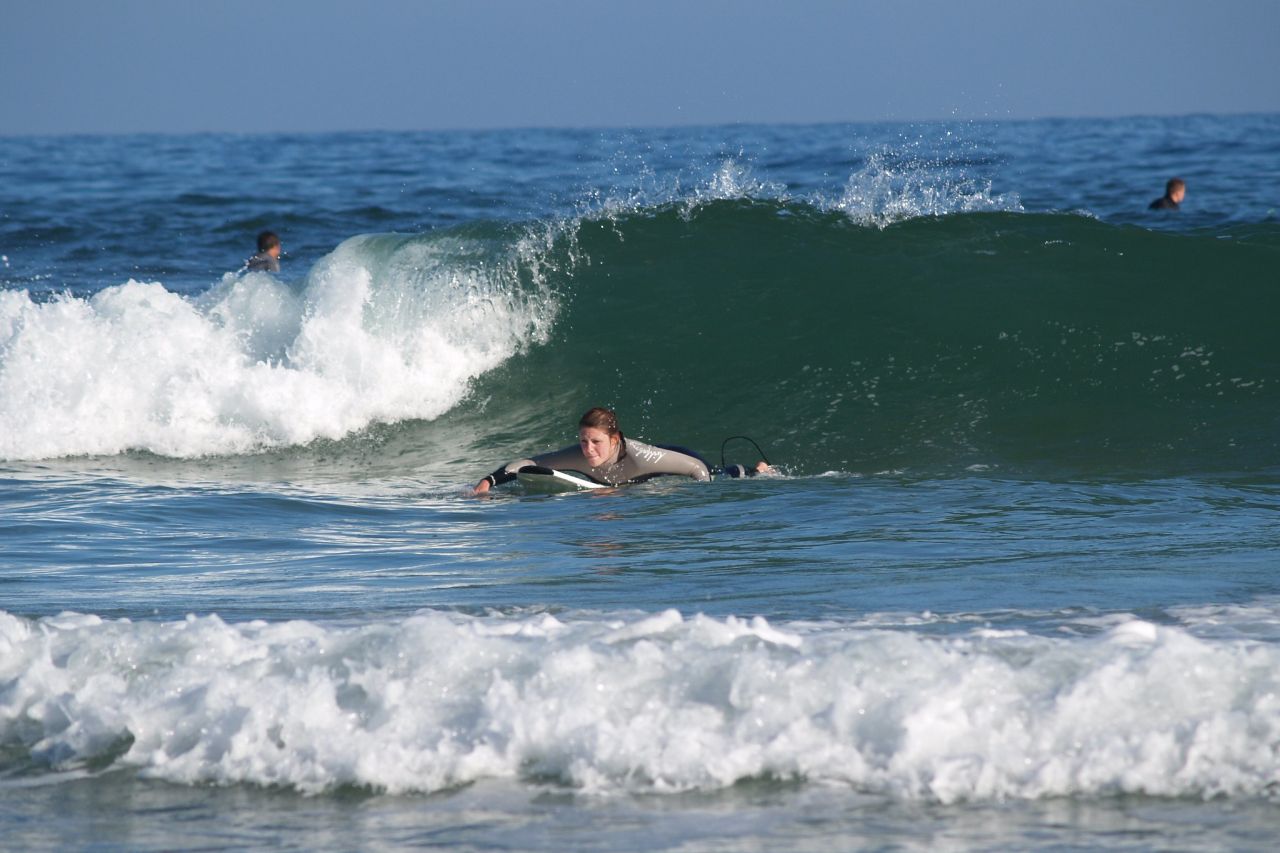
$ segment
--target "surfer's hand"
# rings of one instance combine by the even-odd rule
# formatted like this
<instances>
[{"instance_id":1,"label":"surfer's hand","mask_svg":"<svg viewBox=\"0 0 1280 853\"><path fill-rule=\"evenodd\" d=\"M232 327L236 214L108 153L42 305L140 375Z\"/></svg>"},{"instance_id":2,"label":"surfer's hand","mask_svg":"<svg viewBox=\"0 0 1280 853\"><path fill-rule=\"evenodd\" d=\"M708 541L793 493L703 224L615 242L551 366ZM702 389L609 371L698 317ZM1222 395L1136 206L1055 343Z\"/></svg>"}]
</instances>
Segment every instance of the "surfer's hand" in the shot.
<instances>
[{"instance_id":1,"label":"surfer's hand","mask_svg":"<svg viewBox=\"0 0 1280 853\"><path fill-rule=\"evenodd\" d=\"M490 483L488 478L485 478L478 483L474 488L473 493L478 495L487 493L490 489Z\"/></svg>"},{"instance_id":2,"label":"surfer's hand","mask_svg":"<svg viewBox=\"0 0 1280 853\"><path fill-rule=\"evenodd\" d=\"M771 473L775 473L774 469L768 463L762 460L757 462L754 469L757 474Z\"/></svg>"}]
</instances>

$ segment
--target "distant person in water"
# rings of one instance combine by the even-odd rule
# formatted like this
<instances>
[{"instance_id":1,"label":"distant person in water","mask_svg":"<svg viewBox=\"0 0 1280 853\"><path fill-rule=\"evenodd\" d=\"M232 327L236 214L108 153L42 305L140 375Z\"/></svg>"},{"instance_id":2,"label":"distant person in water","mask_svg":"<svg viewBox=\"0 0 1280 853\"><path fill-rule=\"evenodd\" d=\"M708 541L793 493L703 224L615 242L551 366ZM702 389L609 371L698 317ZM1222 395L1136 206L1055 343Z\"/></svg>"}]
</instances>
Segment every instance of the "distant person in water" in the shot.
<instances>
[{"instance_id":1,"label":"distant person in water","mask_svg":"<svg viewBox=\"0 0 1280 853\"><path fill-rule=\"evenodd\" d=\"M282 250L280 239L273 231L263 231L257 237L257 253L246 262L246 271L252 272L259 271L278 273L280 269L279 258Z\"/></svg>"},{"instance_id":2,"label":"distant person in water","mask_svg":"<svg viewBox=\"0 0 1280 853\"><path fill-rule=\"evenodd\" d=\"M517 460L500 467L480 481L474 488L475 494L485 494L492 487L514 480L520 468L533 465L556 469L580 471L598 481L611 485L639 482L661 475L686 476L700 481L710 480L712 472L706 462L691 452L680 449L651 445L624 438L613 410L597 407L589 410L580 418L577 445L526 459ZM730 476L751 475L771 470L766 462L760 461L753 470L734 465L722 472Z\"/></svg>"},{"instance_id":3,"label":"distant person in water","mask_svg":"<svg viewBox=\"0 0 1280 853\"><path fill-rule=\"evenodd\" d=\"M1181 178L1172 178L1167 182L1165 194L1154 201L1149 206L1149 210L1178 210L1186 192L1185 183Z\"/></svg>"}]
</instances>

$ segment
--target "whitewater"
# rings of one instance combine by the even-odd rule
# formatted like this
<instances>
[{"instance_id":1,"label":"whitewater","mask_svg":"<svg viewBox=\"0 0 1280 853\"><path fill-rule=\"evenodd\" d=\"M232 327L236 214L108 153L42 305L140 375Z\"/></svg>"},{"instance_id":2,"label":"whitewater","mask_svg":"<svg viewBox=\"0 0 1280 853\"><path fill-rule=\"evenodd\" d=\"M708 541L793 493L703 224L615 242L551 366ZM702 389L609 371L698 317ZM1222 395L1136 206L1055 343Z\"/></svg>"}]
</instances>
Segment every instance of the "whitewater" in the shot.
<instances>
[{"instance_id":1,"label":"whitewater","mask_svg":"<svg viewBox=\"0 0 1280 853\"><path fill-rule=\"evenodd\" d=\"M862 791L941 801L1096 794L1181 796L1268 795L1280 768L1277 651L1256 639L1209 640L1184 627L1162 627L1140 620L1103 620L1084 642L982 626L940 639L873 626L804 624L781 629L762 619L691 617L669 610L641 618L562 622L550 614L500 622L430 613L358 628L330 629L303 622L227 624L215 616L150 626L68 614L31 623L5 617L3 640L9 716L24 720L34 762L57 764L83 755L139 768L148 776L179 782L286 784L311 793L351 784L397 793L439 791L487 778L543 779L589 794L722 788L761 777L844 784ZM1274 634L1275 608L1261 613Z\"/></svg>"},{"instance_id":2,"label":"whitewater","mask_svg":"<svg viewBox=\"0 0 1280 853\"><path fill-rule=\"evenodd\" d=\"M0 839L20 849L298 846L565 849L1268 849L1280 824L1280 566L1280 360L1273 345L1280 235L1277 116L1200 116L1177 119L329 135L92 137L0 140ZM594 404L615 407L627 434L749 464L757 441L780 474L707 484L666 480L586 495L470 494L470 485L498 464L572 443L577 416ZM241 272L257 232L270 227L286 245L280 275ZM1170 174L1188 180L1183 211L1145 210ZM236 166L265 158L276 164L265 190Z\"/></svg>"},{"instance_id":3,"label":"whitewater","mask_svg":"<svg viewBox=\"0 0 1280 853\"><path fill-rule=\"evenodd\" d=\"M157 282L128 281L84 298L67 296L40 303L23 290L0 293L0 346L4 351L1 457L15 459L114 454L142 449L172 457L249 453L271 447L303 445L318 438L340 439L376 422L435 418L458 403L475 377L510 358L546 322L535 306L514 304L482 270L468 271L441 262L441 254L456 262L470 247L429 245L389 246L387 266L402 274L378 281L357 256L368 244L404 243L393 238L359 237L345 242L315 267L297 292L266 273L229 274L196 299L173 293Z\"/></svg>"}]
</instances>

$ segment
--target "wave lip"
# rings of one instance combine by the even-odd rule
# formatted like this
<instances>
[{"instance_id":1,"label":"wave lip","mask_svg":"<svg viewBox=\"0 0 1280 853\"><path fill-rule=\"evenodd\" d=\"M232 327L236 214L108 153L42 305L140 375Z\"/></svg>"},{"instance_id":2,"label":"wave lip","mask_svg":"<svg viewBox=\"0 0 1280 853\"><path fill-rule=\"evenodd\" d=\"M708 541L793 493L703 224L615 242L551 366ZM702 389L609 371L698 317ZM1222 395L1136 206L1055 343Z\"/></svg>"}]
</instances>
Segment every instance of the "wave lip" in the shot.
<instances>
[{"instance_id":1,"label":"wave lip","mask_svg":"<svg viewBox=\"0 0 1280 853\"><path fill-rule=\"evenodd\" d=\"M720 789L756 777L839 784L900 799L939 801L1118 795L1270 797L1280 768L1280 652L1271 644L1197 637L1187 629L1125 619L1093 637L1050 638L987 629L943 638L905 631L691 616L669 611L652 615L560 621L550 616L472 618L434 612L356 628L328 628L307 622L228 624L213 616L166 624L114 622L72 614L32 621L0 613L0 741L38 772L112 763L175 782L282 784L313 793L353 784L392 792L433 791L492 777L568 785L599 794Z\"/></svg>"}]
</instances>

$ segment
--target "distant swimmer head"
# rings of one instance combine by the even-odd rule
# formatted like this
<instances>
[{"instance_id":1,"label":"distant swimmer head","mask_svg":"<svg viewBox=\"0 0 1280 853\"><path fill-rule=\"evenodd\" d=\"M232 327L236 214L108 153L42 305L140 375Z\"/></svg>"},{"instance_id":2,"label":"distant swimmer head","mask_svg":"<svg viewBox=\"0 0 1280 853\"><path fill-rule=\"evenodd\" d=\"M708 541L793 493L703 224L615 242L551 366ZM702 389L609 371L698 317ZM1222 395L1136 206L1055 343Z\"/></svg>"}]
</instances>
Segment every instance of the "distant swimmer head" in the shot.
<instances>
[{"instance_id":1,"label":"distant swimmer head","mask_svg":"<svg viewBox=\"0 0 1280 853\"><path fill-rule=\"evenodd\" d=\"M623 444L624 438L615 413L609 409L601 407L594 407L586 412L579 421L579 443L583 455L592 467L597 467L617 459Z\"/></svg>"},{"instance_id":2,"label":"distant swimmer head","mask_svg":"<svg viewBox=\"0 0 1280 853\"><path fill-rule=\"evenodd\" d=\"M1164 196L1153 201L1148 207L1152 210L1178 210L1186 194L1186 184L1182 179L1174 177L1168 180L1166 184L1166 191Z\"/></svg>"},{"instance_id":3,"label":"distant swimmer head","mask_svg":"<svg viewBox=\"0 0 1280 853\"><path fill-rule=\"evenodd\" d=\"M271 231L262 231L257 238L257 252L263 254L268 254L274 257L278 257L281 251L281 241L277 234Z\"/></svg>"}]
</instances>

